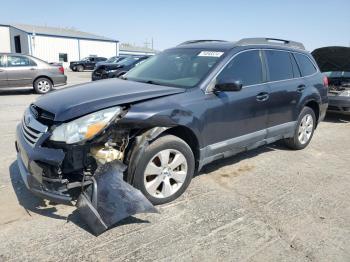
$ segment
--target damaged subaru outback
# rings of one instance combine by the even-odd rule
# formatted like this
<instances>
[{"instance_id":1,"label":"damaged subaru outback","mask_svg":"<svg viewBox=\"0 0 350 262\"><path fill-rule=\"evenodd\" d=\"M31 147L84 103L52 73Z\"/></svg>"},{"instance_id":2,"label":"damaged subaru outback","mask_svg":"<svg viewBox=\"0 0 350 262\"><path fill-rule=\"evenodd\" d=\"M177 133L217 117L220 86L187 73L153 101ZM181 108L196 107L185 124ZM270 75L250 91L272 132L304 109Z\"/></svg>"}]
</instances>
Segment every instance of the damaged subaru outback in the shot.
<instances>
[{"instance_id":1,"label":"damaged subaru outback","mask_svg":"<svg viewBox=\"0 0 350 262\"><path fill-rule=\"evenodd\" d=\"M211 40L200 40L188 41L154 56L129 72L120 79L109 79L75 86L52 92L37 99L25 112L22 122L18 125L16 146L18 165L25 184L34 194L58 203L76 203L83 217L98 234L125 217L141 212L157 212L152 205L167 203L179 197L187 188L194 174L210 162L283 139L289 147L296 150L305 148L309 143L318 124L324 118L328 103L327 96L327 80L320 72L313 58L300 43L286 40L263 38L249 38L234 42Z\"/></svg>"}]
</instances>

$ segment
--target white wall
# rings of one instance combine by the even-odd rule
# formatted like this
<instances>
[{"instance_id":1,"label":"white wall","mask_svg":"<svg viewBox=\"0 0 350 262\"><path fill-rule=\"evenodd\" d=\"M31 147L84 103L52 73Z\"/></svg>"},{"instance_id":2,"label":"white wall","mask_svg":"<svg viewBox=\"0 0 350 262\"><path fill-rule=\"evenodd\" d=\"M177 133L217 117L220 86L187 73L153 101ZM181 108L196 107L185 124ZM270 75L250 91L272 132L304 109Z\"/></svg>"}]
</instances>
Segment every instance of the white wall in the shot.
<instances>
[{"instance_id":1,"label":"white wall","mask_svg":"<svg viewBox=\"0 0 350 262\"><path fill-rule=\"evenodd\" d=\"M30 54L29 46L28 41L28 35L27 33L12 27L10 27L10 32L11 52L15 53L15 44L14 37L18 35L20 36L21 48L21 53L26 54Z\"/></svg>"},{"instance_id":2,"label":"white wall","mask_svg":"<svg viewBox=\"0 0 350 262\"><path fill-rule=\"evenodd\" d=\"M11 48L10 35L9 27L4 26L0 26L0 52L11 52Z\"/></svg>"},{"instance_id":3,"label":"white wall","mask_svg":"<svg viewBox=\"0 0 350 262\"><path fill-rule=\"evenodd\" d=\"M113 42L96 41L90 40L80 40L80 50L81 58L87 57L93 55L104 57L108 58L117 55L117 43Z\"/></svg>"},{"instance_id":4,"label":"white wall","mask_svg":"<svg viewBox=\"0 0 350 262\"><path fill-rule=\"evenodd\" d=\"M57 37L40 36L36 35L34 38L30 36L31 39L32 55L41 59L48 62L59 62L59 53L66 53L67 55L68 62L64 64L64 68L68 66L70 61L74 61L79 60L79 53L78 40L69 38Z\"/></svg>"}]
</instances>

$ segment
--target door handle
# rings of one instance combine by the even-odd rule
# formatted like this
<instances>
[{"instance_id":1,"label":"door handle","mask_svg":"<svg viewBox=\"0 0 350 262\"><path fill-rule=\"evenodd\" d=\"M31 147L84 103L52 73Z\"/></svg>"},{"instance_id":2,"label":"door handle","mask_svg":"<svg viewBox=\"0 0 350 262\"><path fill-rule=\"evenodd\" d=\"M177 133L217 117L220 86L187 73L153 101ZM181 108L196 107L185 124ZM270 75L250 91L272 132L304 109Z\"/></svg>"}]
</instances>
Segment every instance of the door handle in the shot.
<instances>
[{"instance_id":1,"label":"door handle","mask_svg":"<svg viewBox=\"0 0 350 262\"><path fill-rule=\"evenodd\" d=\"M259 93L256 97L256 100L260 102L261 102L265 101L269 99L269 94L265 92L261 92L263 93Z\"/></svg>"},{"instance_id":2,"label":"door handle","mask_svg":"<svg viewBox=\"0 0 350 262\"><path fill-rule=\"evenodd\" d=\"M302 92L303 92L306 86L303 84L299 85L297 88L297 92L301 93Z\"/></svg>"},{"instance_id":3,"label":"door handle","mask_svg":"<svg viewBox=\"0 0 350 262\"><path fill-rule=\"evenodd\" d=\"M28 70L36 70L36 68L31 68Z\"/></svg>"}]
</instances>

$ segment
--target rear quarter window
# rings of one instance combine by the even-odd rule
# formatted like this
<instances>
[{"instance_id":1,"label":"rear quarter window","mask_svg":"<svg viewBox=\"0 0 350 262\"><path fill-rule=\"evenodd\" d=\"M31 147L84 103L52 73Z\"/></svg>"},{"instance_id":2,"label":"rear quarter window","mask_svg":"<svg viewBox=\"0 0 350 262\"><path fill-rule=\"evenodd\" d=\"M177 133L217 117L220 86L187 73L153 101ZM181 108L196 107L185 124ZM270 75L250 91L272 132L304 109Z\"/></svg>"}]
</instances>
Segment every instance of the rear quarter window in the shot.
<instances>
[{"instance_id":1,"label":"rear quarter window","mask_svg":"<svg viewBox=\"0 0 350 262\"><path fill-rule=\"evenodd\" d=\"M294 53L294 55L299 66L302 76L308 76L313 74L318 71L317 70L316 68L309 58L305 55L300 54L296 53Z\"/></svg>"},{"instance_id":2,"label":"rear quarter window","mask_svg":"<svg viewBox=\"0 0 350 262\"><path fill-rule=\"evenodd\" d=\"M269 80L272 81L276 81L290 79L294 78L292 62L290 58L290 56L289 52L281 51L270 50L266 50L265 52L268 66L269 74Z\"/></svg>"}]
</instances>

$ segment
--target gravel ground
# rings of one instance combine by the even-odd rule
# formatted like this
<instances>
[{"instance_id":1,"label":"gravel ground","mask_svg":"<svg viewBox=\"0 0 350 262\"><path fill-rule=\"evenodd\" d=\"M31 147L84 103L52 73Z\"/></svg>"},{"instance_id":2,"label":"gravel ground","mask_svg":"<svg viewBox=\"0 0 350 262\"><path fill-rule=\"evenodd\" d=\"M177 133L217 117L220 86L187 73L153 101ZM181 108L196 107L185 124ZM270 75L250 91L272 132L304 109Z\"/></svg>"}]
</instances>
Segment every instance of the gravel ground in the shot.
<instances>
[{"instance_id":1,"label":"gravel ground","mask_svg":"<svg viewBox=\"0 0 350 262\"><path fill-rule=\"evenodd\" d=\"M14 145L16 125L20 120L24 110L37 96L29 90L16 90L12 91L0 91L0 129L1 135L0 162L0 261L62 261L98 260L103 261L117 260L130 261L150 260L179 261L345 261L350 261L350 171L349 167L350 151L350 117L331 115L319 126L309 147L301 151L290 151L278 143L207 165L202 172L195 177L184 195L172 203L158 207L160 214L142 214L126 219L112 229L97 237L89 233L85 224L80 221L74 207L59 205L53 205L37 198L28 192L19 176ZM89 81L91 72L77 73L67 72L70 84Z\"/></svg>"}]
</instances>

